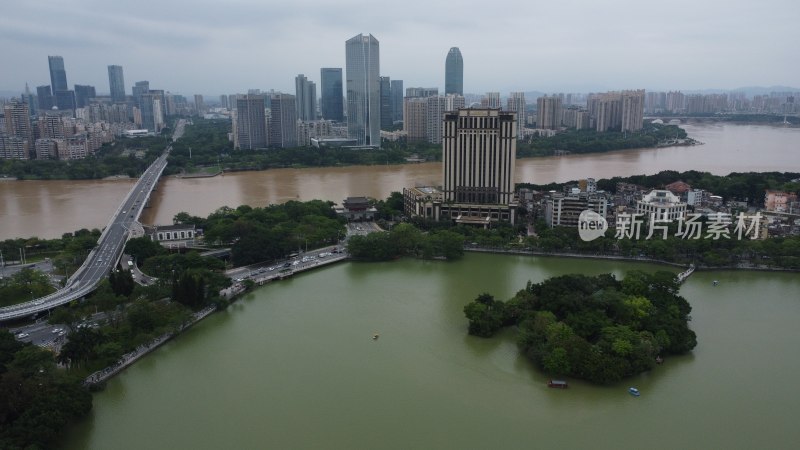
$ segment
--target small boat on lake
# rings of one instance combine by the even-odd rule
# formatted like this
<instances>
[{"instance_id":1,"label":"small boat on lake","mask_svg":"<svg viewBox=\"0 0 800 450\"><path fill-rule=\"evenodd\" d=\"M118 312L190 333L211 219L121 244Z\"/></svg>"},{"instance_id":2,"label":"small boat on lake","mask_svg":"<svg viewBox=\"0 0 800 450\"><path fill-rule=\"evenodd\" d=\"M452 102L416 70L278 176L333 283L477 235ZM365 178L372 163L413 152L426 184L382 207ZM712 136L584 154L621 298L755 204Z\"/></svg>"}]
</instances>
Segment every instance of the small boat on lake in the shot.
<instances>
[{"instance_id":1,"label":"small boat on lake","mask_svg":"<svg viewBox=\"0 0 800 450\"><path fill-rule=\"evenodd\" d=\"M377 333L373 335L372 338L373 340L377 340L379 337L379 333L378 335Z\"/></svg>"},{"instance_id":2,"label":"small boat on lake","mask_svg":"<svg viewBox=\"0 0 800 450\"><path fill-rule=\"evenodd\" d=\"M548 387L553 388L557 388L564 389L568 388L568 384L566 381L562 380L553 380L551 379L548 383Z\"/></svg>"},{"instance_id":3,"label":"small boat on lake","mask_svg":"<svg viewBox=\"0 0 800 450\"><path fill-rule=\"evenodd\" d=\"M629 391L630 394L636 397L640 396L640 393L638 389L634 387L629 387L628 391Z\"/></svg>"},{"instance_id":4,"label":"small boat on lake","mask_svg":"<svg viewBox=\"0 0 800 450\"><path fill-rule=\"evenodd\" d=\"M713 286L717 286L719 284L718 280L714 280L713 282Z\"/></svg>"}]
</instances>

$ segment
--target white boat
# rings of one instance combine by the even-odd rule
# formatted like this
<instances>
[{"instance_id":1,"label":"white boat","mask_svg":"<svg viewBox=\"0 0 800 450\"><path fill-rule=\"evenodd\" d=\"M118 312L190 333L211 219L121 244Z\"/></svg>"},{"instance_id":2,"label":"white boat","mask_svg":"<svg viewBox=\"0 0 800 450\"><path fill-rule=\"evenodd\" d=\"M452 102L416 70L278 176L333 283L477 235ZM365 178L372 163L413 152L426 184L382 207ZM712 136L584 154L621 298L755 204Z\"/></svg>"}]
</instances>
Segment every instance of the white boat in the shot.
<instances>
[{"instance_id":1,"label":"white boat","mask_svg":"<svg viewBox=\"0 0 800 450\"><path fill-rule=\"evenodd\" d=\"M637 397L640 396L640 393L638 389L634 387L629 387L629 389L628 390L630 394Z\"/></svg>"}]
</instances>

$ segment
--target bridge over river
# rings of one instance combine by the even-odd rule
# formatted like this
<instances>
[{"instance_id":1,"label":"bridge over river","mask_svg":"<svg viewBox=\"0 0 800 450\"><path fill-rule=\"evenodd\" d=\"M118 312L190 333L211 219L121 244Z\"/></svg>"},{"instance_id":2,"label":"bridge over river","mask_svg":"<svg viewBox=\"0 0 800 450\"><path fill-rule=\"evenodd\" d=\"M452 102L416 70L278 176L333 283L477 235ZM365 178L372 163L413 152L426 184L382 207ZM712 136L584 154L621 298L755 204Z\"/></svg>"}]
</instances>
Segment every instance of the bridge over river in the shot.
<instances>
[{"instance_id":1,"label":"bridge over river","mask_svg":"<svg viewBox=\"0 0 800 450\"><path fill-rule=\"evenodd\" d=\"M97 244L80 267L68 280L63 288L49 295L30 301L0 308L0 322L29 317L81 298L95 290L97 286L109 273L118 262L121 256L131 228L135 225L139 217L167 164L167 158L172 146L168 146L162 155L153 162L141 176L114 213L99 239ZM173 142L182 135L185 122L180 120L173 135Z\"/></svg>"}]
</instances>

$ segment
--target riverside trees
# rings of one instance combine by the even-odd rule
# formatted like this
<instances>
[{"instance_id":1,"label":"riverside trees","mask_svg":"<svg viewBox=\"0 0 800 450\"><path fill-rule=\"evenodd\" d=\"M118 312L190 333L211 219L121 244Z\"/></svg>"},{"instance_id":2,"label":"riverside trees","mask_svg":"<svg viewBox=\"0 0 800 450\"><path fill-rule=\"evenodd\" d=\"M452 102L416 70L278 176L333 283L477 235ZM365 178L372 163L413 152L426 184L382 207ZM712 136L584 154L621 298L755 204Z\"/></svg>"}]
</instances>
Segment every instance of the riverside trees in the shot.
<instances>
[{"instance_id":1,"label":"riverside trees","mask_svg":"<svg viewBox=\"0 0 800 450\"><path fill-rule=\"evenodd\" d=\"M608 274L594 277L579 275L568 275L552 278L537 284L530 284L505 303L483 294L463 308L469 322L469 333L483 337L490 337L503 326L518 325L518 344L521 352L546 371L555 375L566 375L601 383L609 383L651 369L659 355L680 354L692 350L697 344L695 333L688 327L690 304L678 294L679 286L674 275L668 272L646 273L634 270L621 281Z\"/></svg>"}]
</instances>

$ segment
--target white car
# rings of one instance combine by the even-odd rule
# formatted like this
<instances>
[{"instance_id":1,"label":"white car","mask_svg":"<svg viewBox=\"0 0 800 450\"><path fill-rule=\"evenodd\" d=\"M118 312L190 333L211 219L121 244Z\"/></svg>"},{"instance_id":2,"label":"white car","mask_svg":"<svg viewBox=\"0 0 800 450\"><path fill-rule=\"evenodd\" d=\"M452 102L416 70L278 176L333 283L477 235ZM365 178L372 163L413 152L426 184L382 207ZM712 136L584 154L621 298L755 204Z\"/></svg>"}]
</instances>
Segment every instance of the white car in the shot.
<instances>
[{"instance_id":1,"label":"white car","mask_svg":"<svg viewBox=\"0 0 800 450\"><path fill-rule=\"evenodd\" d=\"M29 337L29 334L22 332L24 333L19 333L16 337L17 339L21 339Z\"/></svg>"}]
</instances>

